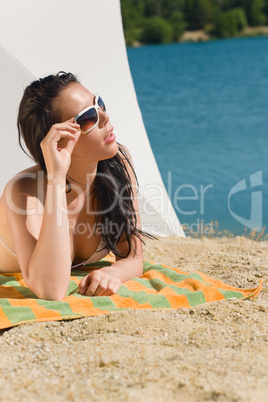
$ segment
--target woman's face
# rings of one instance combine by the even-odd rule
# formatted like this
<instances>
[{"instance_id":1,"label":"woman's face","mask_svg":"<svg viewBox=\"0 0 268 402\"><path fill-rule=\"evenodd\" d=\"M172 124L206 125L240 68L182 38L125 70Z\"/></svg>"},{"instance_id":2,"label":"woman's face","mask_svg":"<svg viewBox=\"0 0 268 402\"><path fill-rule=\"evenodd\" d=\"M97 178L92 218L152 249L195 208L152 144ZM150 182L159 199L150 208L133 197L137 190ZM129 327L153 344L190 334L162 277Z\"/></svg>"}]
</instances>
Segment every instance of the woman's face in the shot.
<instances>
[{"instance_id":1,"label":"woman's face","mask_svg":"<svg viewBox=\"0 0 268 402\"><path fill-rule=\"evenodd\" d=\"M99 122L96 127L87 134L81 134L79 139L73 151L72 156L79 156L81 160L85 158L89 161L93 162L108 159L114 156L118 150L118 145L112 135L107 141L107 137L109 133L113 132L113 127L110 121L109 115L98 108L99 118ZM84 109L89 106L93 106L95 102L95 95L89 91L79 83L71 83L62 92L58 100L58 106L60 110L63 122L74 117Z\"/></svg>"}]
</instances>

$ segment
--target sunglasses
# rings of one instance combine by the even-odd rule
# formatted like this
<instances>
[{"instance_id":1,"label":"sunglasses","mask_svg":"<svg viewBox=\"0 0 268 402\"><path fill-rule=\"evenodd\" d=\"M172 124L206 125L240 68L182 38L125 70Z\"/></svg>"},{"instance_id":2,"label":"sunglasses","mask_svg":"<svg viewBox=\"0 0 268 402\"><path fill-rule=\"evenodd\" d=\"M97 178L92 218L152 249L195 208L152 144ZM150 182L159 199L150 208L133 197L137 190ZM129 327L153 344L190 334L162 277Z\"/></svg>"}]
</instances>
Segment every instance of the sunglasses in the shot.
<instances>
[{"instance_id":1,"label":"sunglasses","mask_svg":"<svg viewBox=\"0 0 268 402\"><path fill-rule=\"evenodd\" d=\"M75 122L76 123L80 125L80 130L82 134L87 134L96 127L99 122L99 116L98 109L99 109L104 112L106 112L106 108L104 103L101 97L97 94L96 93L95 100L95 104L84 109L76 116L74 120Z\"/></svg>"}]
</instances>

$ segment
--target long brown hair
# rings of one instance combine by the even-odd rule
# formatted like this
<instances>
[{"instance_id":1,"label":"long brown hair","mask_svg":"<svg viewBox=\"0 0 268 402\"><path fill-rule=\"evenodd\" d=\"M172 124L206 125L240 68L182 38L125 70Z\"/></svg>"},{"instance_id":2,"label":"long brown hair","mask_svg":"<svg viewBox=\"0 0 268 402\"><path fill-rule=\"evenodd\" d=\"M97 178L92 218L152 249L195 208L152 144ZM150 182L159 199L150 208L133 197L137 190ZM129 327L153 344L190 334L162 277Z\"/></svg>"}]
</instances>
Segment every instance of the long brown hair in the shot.
<instances>
[{"instance_id":1,"label":"long brown hair","mask_svg":"<svg viewBox=\"0 0 268 402\"><path fill-rule=\"evenodd\" d=\"M119 144L119 152L112 158L98 162L97 174L94 183L94 196L97 200L97 209L94 223L98 225L103 242L106 248L114 253L117 257L126 257L131 252L131 236L135 234L140 240L142 235L153 238L153 236L138 229L136 215L133 203L133 191L130 177L128 173L127 164L130 166L137 181L136 175L133 167L130 162L129 157L122 146ZM38 164L39 164L42 170L46 172L46 166L40 144L50 129L52 125L61 121L60 113L57 107L57 101L61 93L69 84L74 82L79 83L78 79L71 73L59 72L58 74L45 77L33 82L25 89L19 108L17 122L19 141L20 146L24 152ZM128 252L126 255L122 254L117 245L121 239L126 240L128 244ZM26 152L22 143L22 138L29 151L31 155ZM71 184L66 179L68 191L71 191ZM113 208L110 208L111 204L116 199L121 202L116 202Z\"/></svg>"}]
</instances>

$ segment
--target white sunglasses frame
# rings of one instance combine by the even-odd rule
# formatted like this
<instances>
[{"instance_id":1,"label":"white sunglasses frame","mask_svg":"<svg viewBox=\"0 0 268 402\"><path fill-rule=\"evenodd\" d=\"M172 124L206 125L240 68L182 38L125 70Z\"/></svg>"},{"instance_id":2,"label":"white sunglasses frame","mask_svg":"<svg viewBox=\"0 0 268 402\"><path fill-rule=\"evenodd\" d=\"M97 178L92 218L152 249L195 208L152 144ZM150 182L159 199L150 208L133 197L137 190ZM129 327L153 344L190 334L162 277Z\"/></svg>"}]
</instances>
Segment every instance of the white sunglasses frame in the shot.
<instances>
[{"instance_id":1,"label":"white sunglasses frame","mask_svg":"<svg viewBox=\"0 0 268 402\"><path fill-rule=\"evenodd\" d=\"M99 121L99 114L98 110L99 108L102 112L106 113L106 107L105 107L105 111L98 105L98 101L100 97L102 99L98 93L96 93L95 96L95 104L92 106L87 107L77 114L75 118L74 119L75 123L77 123L77 119L81 116L86 112L91 109L95 109L97 114L97 120L95 124L89 129L83 132L81 128L78 129L80 130L82 134L87 134L91 131L98 125ZM103 99L102 101L104 105L105 106Z\"/></svg>"}]
</instances>

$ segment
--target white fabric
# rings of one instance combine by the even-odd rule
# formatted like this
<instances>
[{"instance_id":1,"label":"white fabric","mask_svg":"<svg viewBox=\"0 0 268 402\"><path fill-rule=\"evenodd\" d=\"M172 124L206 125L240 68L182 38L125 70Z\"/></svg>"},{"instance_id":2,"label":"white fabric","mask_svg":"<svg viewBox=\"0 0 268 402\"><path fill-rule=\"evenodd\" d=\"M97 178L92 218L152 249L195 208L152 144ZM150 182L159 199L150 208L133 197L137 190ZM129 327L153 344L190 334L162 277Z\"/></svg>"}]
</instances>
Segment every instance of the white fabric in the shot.
<instances>
[{"instance_id":1,"label":"white fabric","mask_svg":"<svg viewBox=\"0 0 268 402\"><path fill-rule=\"evenodd\" d=\"M185 236L181 226L172 207L164 186L146 134L129 67L125 45L121 17L120 0L0 0L1 7L0 22L0 86L1 92L0 125L1 131L0 144L1 172L0 191L2 191L6 182L17 172L33 164L23 153L17 144L16 115L23 88L34 79L60 71L70 71L77 75L82 84L91 91L100 93L105 101L118 141L127 146L132 155L140 186L140 203L143 228L151 233L162 236L173 234Z\"/></svg>"}]
</instances>

